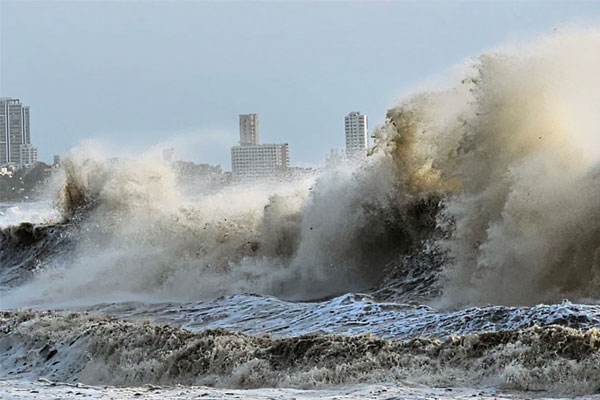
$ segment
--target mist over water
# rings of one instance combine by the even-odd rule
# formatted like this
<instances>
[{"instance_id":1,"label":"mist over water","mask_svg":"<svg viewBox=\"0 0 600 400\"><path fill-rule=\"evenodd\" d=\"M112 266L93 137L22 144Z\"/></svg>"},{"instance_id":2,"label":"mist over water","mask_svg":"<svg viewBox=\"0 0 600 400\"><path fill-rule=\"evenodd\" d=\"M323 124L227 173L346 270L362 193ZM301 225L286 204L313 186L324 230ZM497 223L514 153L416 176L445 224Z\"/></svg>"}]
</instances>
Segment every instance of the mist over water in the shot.
<instances>
[{"instance_id":1,"label":"mist over water","mask_svg":"<svg viewBox=\"0 0 600 400\"><path fill-rule=\"evenodd\" d=\"M261 183L232 186L189 198L180 193L172 167L147 154L130 159L104 159L83 148L74 149L64 163L65 181L60 193L63 216L77 220L77 236L72 250L55 258L27 284L10 290L3 302L12 306L32 304L134 300L154 301L199 300L241 293L260 293L295 300L316 299L349 292L373 291L389 283L394 266L433 249L444 265L431 265L428 274L435 276L429 301L444 308L483 304L524 305L564 300L596 301L600 280L600 35L595 31L555 33L528 44L497 49L465 63L464 74L452 88L418 93L403 100L388 111L386 123L375 131L376 142L366 162L322 171L319 176L289 183Z\"/></svg>"}]
</instances>

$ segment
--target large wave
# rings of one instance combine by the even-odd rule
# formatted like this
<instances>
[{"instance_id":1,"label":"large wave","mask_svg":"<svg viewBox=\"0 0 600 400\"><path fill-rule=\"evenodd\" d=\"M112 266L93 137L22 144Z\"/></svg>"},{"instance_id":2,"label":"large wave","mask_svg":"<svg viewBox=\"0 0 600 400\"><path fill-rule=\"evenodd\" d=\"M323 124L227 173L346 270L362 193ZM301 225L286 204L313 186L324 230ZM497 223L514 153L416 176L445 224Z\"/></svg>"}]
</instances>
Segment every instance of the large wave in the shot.
<instances>
[{"instance_id":1,"label":"large wave","mask_svg":"<svg viewBox=\"0 0 600 400\"><path fill-rule=\"evenodd\" d=\"M594 299L600 286L600 77L600 36L597 31L554 33L528 44L498 49L466 62L454 88L419 93L406 98L388 111L386 123L377 129L375 145L365 163L326 170L316 177L296 182L229 186L190 200L179 193L172 168L146 155L135 159L105 160L75 149L65 163L65 184L62 193L64 215L68 218L85 215L77 221L78 233L68 257L56 258L28 284L13 289L4 301L11 305L64 301L100 301L130 299L196 299L246 292L271 294L288 299L311 299L347 292L368 290L390 297L429 299L436 295L440 304L451 307L483 303L515 304Z\"/></svg>"},{"instance_id":2,"label":"large wave","mask_svg":"<svg viewBox=\"0 0 600 400\"><path fill-rule=\"evenodd\" d=\"M582 33L554 34L530 44L497 50L474 59L458 86L445 91L418 94L388 112L388 123L380 130L378 146L392 153L406 171L404 189L428 194L434 188L445 193L444 208L437 220L451 232L450 238L436 241L449 257L443 275L443 304L455 305L490 303L517 304L558 301L566 297L579 300L596 298L599 287L600 252L600 77L596 72L600 62L600 37L597 31Z\"/></svg>"}]
</instances>

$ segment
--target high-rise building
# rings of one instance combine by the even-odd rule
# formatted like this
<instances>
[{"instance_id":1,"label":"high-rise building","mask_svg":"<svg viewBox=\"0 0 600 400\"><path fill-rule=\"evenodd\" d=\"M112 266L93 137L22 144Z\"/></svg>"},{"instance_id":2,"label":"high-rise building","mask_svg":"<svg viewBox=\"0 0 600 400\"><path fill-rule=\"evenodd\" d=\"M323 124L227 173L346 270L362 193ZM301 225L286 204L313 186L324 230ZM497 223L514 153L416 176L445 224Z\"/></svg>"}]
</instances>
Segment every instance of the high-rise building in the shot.
<instances>
[{"instance_id":1,"label":"high-rise building","mask_svg":"<svg viewBox=\"0 0 600 400\"><path fill-rule=\"evenodd\" d=\"M348 114L345 118L345 129L346 151L347 158L354 158L366 155L368 141L368 123L367 116L362 114L358 111L355 111Z\"/></svg>"},{"instance_id":2,"label":"high-rise building","mask_svg":"<svg viewBox=\"0 0 600 400\"><path fill-rule=\"evenodd\" d=\"M0 98L0 166L5 165L13 165L19 168L33 166L37 161L37 149L31 145L30 138L30 128L29 107L22 105L18 99L8 98Z\"/></svg>"},{"instance_id":3,"label":"high-rise building","mask_svg":"<svg viewBox=\"0 0 600 400\"><path fill-rule=\"evenodd\" d=\"M258 114L243 114L239 116L240 142L241 146L255 145L259 145L259 135Z\"/></svg>"},{"instance_id":4,"label":"high-rise building","mask_svg":"<svg viewBox=\"0 0 600 400\"><path fill-rule=\"evenodd\" d=\"M239 116L240 120L240 145L232 147L231 151L232 169L232 175L235 180L248 180L260 178L270 178L285 175L288 171L290 166L289 155L289 147L287 143L283 144L259 144L258 125L258 114L246 114Z\"/></svg>"}]
</instances>

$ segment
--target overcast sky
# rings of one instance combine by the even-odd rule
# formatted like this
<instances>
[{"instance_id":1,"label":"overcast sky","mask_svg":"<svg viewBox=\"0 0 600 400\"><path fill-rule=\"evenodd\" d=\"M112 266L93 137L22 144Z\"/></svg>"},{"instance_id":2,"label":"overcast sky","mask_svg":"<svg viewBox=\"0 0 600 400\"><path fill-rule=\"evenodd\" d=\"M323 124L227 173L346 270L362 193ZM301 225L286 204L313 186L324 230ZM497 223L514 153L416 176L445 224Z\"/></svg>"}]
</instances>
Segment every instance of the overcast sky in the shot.
<instances>
[{"instance_id":1,"label":"overcast sky","mask_svg":"<svg viewBox=\"0 0 600 400\"><path fill-rule=\"evenodd\" d=\"M289 143L292 165L319 165L330 148L344 148L344 115L356 109L368 115L370 131L384 121L386 110L404 94L425 82L434 82L454 65L502 43L530 38L564 25L597 24L600 20L600 1L408 2L268 2L81 1L77 2L0 0L0 97L15 97L31 107L31 136L42 161L51 161L52 154L63 154L83 140L95 137L117 152L137 152L161 144L174 145L177 158L220 165L230 170L230 147L238 142L238 113L259 113L261 143Z\"/></svg>"}]
</instances>

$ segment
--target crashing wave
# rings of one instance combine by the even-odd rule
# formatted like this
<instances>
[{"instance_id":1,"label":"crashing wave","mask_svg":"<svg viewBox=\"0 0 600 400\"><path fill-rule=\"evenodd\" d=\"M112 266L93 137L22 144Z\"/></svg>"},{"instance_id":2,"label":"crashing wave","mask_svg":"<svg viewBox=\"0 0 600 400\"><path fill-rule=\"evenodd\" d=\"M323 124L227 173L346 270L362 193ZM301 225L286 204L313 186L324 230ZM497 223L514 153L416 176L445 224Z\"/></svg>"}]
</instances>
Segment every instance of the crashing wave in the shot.
<instances>
[{"instance_id":1,"label":"crashing wave","mask_svg":"<svg viewBox=\"0 0 600 400\"><path fill-rule=\"evenodd\" d=\"M67 263L55 262L28 284L10 292L9 304L17 305L107 297L118 299L196 300L247 292L274 295L285 299L306 300L350 292L371 292L385 299L405 301L435 301L438 306L455 307L492 303L510 305L596 299L600 283L600 121L597 110L600 103L600 52L600 35L594 31L553 34L521 47L499 49L469 61L459 82L452 89L415 94L388 111L387 122L376 131L376 143L365 164L324 171L318 178L293 183L232 186L189 200L179 193L173 171L165 164L150 158L103 160L75 150L65 162L64 215L68 218L85 208L85 217L76 223L80 232Z\"/></svg>"}]
</instances>

